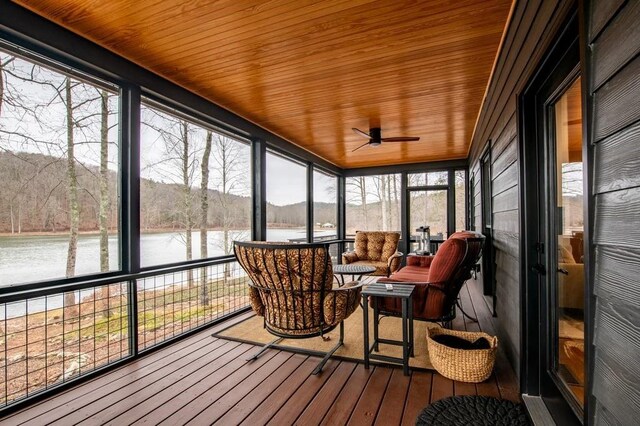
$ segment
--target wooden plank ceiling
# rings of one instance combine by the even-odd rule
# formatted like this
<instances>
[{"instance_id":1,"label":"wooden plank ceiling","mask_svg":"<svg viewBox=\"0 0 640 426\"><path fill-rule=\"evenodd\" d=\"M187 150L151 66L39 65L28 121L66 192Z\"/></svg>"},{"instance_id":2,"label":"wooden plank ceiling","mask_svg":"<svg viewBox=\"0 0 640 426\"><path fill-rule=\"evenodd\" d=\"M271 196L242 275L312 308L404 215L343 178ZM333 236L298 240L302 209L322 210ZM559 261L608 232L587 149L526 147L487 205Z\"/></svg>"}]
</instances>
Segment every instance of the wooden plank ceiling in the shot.
<instances>
[{"instance_id":1,"label":"wooden plank ceiling","mask_svg":"<svg viewBox=\"0 0 640 426\"><path fill-rule=\"evenodd\" d=\"M251 1L245 0L140 0L16 0L19 4L214 102L343 168L466 158L473 130L512 0L453 0L449 1L347 0L308 1L294 0ZM382 136L421 136L420 142L387 144L350 151L367 141L351 132L352 126L367 131L371 127L382 127Z\"/></svg>"}]
</instances>

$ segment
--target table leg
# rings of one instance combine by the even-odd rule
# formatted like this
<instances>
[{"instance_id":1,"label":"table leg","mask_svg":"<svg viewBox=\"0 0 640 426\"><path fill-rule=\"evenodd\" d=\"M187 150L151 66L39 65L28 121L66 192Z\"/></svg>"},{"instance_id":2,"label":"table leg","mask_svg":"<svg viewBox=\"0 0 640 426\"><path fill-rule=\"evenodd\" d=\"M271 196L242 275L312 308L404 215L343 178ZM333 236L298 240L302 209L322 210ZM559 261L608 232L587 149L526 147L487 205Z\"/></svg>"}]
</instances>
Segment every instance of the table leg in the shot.
<instances>
[{"instance_id":1,"label":"table leg","mask_svg":"<svg viewBox=\"0 0 640 426\"><path fill-rule=\"evenodd\" d=\"M410 356L414 358L414 341L415 337L414 334L413 311L413 305L411 297L408 301L408 310L409 332L410 352Z\"/></svg>"},{"instance_id":2,"label":"table leg","mask_svg":"<svg viewBox=\"0 0 640 426\"><path fill-rule=\"evenodd\" d=\"M379 320L378 301L378 297L373 296L372 300L373 304L374 336L374 341L373 343L374 347L374 351L379 352L379 345L378 341L379 337L378 318Z\"/></svg>"},{"instance_id":3,"label":"table leg","mask_svg":"<svg viewBox=\"0 0 640 426\"><path fill-rule=\"evenodd\" d=\"M369 370L369 339L368 316L368 296L363 294L362 296L363 306L363 330L364 352L364 368Z\"/></svg>"},{"instance_id":4,"label":"table leg","mask_svg":"<svg viewBox=\"0 0 640 426\"><path fill-rule=\"evenodd\" d=\"M407 322L408 318L408 307L407 298L402 299L402 336L403 358L403 371L405 376L409 376L409 361L408 356L409 352L408 347L408 326Z\"/></svg>"}]
</instances>

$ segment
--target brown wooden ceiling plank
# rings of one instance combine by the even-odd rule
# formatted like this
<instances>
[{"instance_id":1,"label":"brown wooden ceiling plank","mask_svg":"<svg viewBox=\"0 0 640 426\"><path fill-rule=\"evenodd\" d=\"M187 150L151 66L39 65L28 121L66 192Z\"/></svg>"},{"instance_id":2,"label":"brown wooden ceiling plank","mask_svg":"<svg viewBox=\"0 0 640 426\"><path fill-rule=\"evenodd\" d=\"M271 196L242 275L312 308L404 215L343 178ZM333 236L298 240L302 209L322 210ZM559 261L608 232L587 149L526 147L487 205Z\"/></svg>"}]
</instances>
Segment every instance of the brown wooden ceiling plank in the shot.
<instances>
[{"instance_id":1,"label":"brown wooden ceiling plank","mask_svg":"<svg viewBox=\"0 0 640 426\"><path fill-rule=\"evenodd\" d=\"M208 43L212 40L220 41L215 48L221 50L226 47L236 52L238 48L243 56L255 49L256 45L256 39L272 41L279 37L284 40L298 40L302 37L311 36L312 41L327 40L330 33L338 31L341 38L349 37L353 31L362 32L362 27L370 26L369 31L384 28L396 17L404 22L409 19L416 20L429 12L418 13L409 7L404 7L402 2L372 2L368 0L360 0L359 2L347 1L338 7L330 2L321 2L322 8L315 5L313 9L298 7L293 15L290 10L286 13L276 14L272 17L265 15L252 17L247 22L236 20L231 21L227 33L220 33L221 27L211 28L207 27L206 31L192 31L194 36L184 36L172 41L169 46L180 48L185 55L191 55L190 49L194 48L198 41L203 40ZM346 21L346 28L333 28L330 22L333 16L339 21ZM320 37L315 36L310 29L318 25L322 32ZM421 2L422 8L431 9L428 2ZM357 26L353 24L354 20L364 23ZM274 26L273 17L278 17L277 24ZM369 15L375 18L368 22ZM452 9L446 9L448 13L452 13ZM163 47L159 41L158 47Z\"/></svg>"},{"instance_id":2,"label":"brown wooden ceiling plank","mask_svg":"<svg viewBox=\"0 0 640 426\"><path fill-rule=\"evenodd\" d=\"M281 109L299 109L306 112L304 116L330 110L330 106L334 106L335 110L340 112L335 116L343 116L354 109L358 110L360 116L366 115L368 119L378 121L383 119L382 117L400 114L408 118L410 114L415 117L424 110L437 112L431 102L444 102L448 108L460 107L463 111L456 111L456 115L462 113L475 115L474 106L478 108L479 104L474 102L464 103L466 95L482 96L481 83L478 84L470 88L461 96L449 98L445 95L439 96L435 94L431 97L429 90L421 91L415 90L410 92L410 99L398 98L392 91L389 96L385 91L377 91L369 97L361 99L353 97L352 101L342 104L329 104L329 108L324 110L310 110L313 102L323 102L322 95L314 96L308 95L302 100L291 101L274 99L263 103L264 111L268 111L273 117L286 115L279 113ZM238 104L221 102L222 105L232 109L238 109ZM304 123L280 123L280 125L298 127ZM274 118L264 118L264 122L274 122ZM343 98L348 98L348 93L342 93ZM298 96L297 92L292 92L292 96ZM411 123L416 126L420 123ZM416 113L410 113L415 109ZM446 110L442 112L450 112Z\"/></svg>"},{"instance_id":3,"label":"brown wooden ceiling plank","mask_svg":"<svg viewBox=\"0 0 640 426\"><path fill-rule=\"evenodd\" d=\"M443 69L443 73L448 71L450 76L441 80L434 80L433 86L427 84L401 85L400 77L391 70L385 75L376 76L375 74L360 79L353 79L341 81L328 81L323 85L312 82L306 83L293 84L288 88L280 86L273 86L266 82L263 87L263 96L268 97L268 102L290 101L289 97L293 95L304 95L304 100L309 101L316 99L325 100L319 107L333 108L337 105L357 105L362 102L384 100L384 94L389 93L388 99L405 99L407 103L416 98L433 96L442 94L446 85L459 85L467 88L484 87L488 75L479 69L478 73L482 78L471 78L466 75L455 76L451 75L451 70ZM246 89L235 88L228 90L224 90L233 85L222 82L220 90L213 87L204 87L200 89L214 93L228 92L229 101L221 101L230 105L235 104L233 94L237 100L242 95L251 95L257 88L248 85ZM342 97L327 100L327 93ZM462 90L449 89L449 94L453 95ZM480 107L480 100L473 100L473 104ZM478 62L482 63L479 57ZM464 93L468 93L465 89Z\"/></svg>"},{"instance_id":4,"label":"brown wooden ceiling plank","mask_svg":"<svg viewBox=\"0 0 640 426\"><path fill-rule=\"evenodd\" d=\"M241 43L248 39L251 43L255 43L255 39L264 36L271 36L278 31L287 32L292 35L291 29L299 28L301 32L306 28L303 24L314 17L322 17L330 13L343 13L357 5L374 3L372 0L347 0L337 5L333 2L319 2L310 6L300 7L299 1L272 9L267 9L259 14L253 14L245 18L224 17L228 21L221 25L208 25L204 28L192 27L185 28L181 36L174 36L164 41L166 45L162 45L160 40L157 46L166 50L167 46L180 51L183 57L188 57L193 54L193 50L197 50L200 42L208 44L219 40L220 44L214 44L217 49L234 43L238 49ZM143 53L139 58L145 61L152 60L152 55ZM244 34L245 38L239 37Z\"/></svg>"},{"instance_id":5,"label":"brown wooden ceiling plank","mask_svg":"<svg viewBox=\"0 0 640 426\"><path fill-rule=\"evenodd\" d=\"M475 68L479 68L479 64L469 61L476 57L486 57L496 50L491 46L499 36L498 32L481 35L472 39L463 39L453 44L433 49L426 49L416 50L400 58L391 58L382 52L370 55L366 61L357 57L348 57L337 59L329 52L318 58L314 58L313 62L293 62L287 61L259 67L254 66L240 72L236 69L236 74L224 73L224 68L218 67L213 67L202 60L194 59L194 67L185 68L182 72L175 70L167 73L167 77L174 78L173 74L193 74L216 78L244 78L259 77L285 83L293 76L297 76L298 80L305 80L330 77L336 74L356 77L361 72L375 73L380 69L382 73L387 69L392 69L398 75L398 63L404 63L409 64L402 68L402 72L408 74L412 70L418 67L423 67L422 72L437 74L439 70L426 68L432 64L441 64L449 68L463 68L468 71L474 71L468 64L472 62ZM457 59L459 63L450 63ZM487 71L482 71L488 75Z\"/></svg>"},{"instance_id":6,"label":"brown wooden ceiling plank","mask_svg":"<svg viewBox=\"0 0 640 426\"><path fill-rule=\"evenodd\" d=\"M296 54L300 52L308 59L309 55L308 51L311 46L321 45L325 52L335 53L337 48L345 48L345 39L349 40L349 49L354 49L358 46L373 46L377 48L382 48L375 42L378 37L372 37L371 32L390 31L393 38L387 36L384 50L388 56L393 48L402 47L402 50L418 48L422 49L426 46L436 47L445 45L451 41L468 39L472 34L491 32L500 37L501 27L492 23L486 24L471 31L467 29L478 19L474 17L461 22L455 26L447 27L430 27L421 33L417 33L414 28L410 26L403 31L386 23L380 25L380 28L364 33L358 34L358 39L354 39L354 35L337 32L335 39L329 39L325 36L312 38L313 42L308 45L302 45L298 42L304 35L295 38L289 34L288 40L295 40L296 44L292 46L287 45L280 49L266 48L262 47L257 48L252 45L244 46L246 51L242 50L243 46L234 40L231 46L232 52L224 51L220 45L214 43L210 40L206 40L207 46L205 52L210 61L218 63L235 59L246 63L248 58L255 60L257 53L264 62L272 55L282 55L282 53ZM181 50L180 56L164 50L156 57L164 59L169 52L173 60L188 58L191 60L194 56L194 51L202 51L202 46L195 45L190 51ZM401 45L387 47L390 39ZM397 38L406 33L407 40L401 44L402 39ZM148 62L149 66L159 65L158 63ZM371 51L367 51L366 55L371 55ZM447 37L453 37L450 41ZM211 50L212 45L216 46Z\"/></svg>"}]
</instances>

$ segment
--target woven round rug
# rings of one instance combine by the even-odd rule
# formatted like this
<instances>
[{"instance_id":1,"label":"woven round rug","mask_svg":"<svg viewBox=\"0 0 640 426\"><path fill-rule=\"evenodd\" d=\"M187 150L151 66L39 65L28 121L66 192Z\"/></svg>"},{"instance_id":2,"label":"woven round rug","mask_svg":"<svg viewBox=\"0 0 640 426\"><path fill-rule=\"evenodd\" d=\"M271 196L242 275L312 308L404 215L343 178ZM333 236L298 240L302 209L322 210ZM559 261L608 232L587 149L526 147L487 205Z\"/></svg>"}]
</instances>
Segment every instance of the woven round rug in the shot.
<instances>
[{"instance_id":1,"label":"woven round rug","mask_svg":"<svg viewBox=\"0 0 640 426\"><path fill-rule=\"evenodd\" d=\"M454 396L437 401L423 409L416 421L416 425L443 426L473 425L482 426L504 425L525 426L530 425L522 404L496 398L483 396Z\"/></svg>"}]
</instances>

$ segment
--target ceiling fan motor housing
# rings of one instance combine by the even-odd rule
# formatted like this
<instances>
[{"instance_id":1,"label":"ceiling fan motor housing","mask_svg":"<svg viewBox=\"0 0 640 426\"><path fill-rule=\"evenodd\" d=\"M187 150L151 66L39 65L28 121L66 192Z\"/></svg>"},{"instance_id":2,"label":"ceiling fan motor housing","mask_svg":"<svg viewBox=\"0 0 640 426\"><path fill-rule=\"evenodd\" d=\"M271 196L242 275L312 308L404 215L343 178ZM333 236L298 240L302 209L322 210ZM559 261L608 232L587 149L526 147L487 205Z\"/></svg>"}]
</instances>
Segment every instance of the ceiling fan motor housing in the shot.
<instances>
[{"instance_id":1,"label":"ceiling fan motor housing","mask_svg":"<svg viewBox=\"0 0 640 426\"><path fill-rule=\"evenodd\" d=\"M374 145L380 145L381 141L381 129L379 128L371 128L370 130L371 144Z\"/></svg>"}]
</instances>

